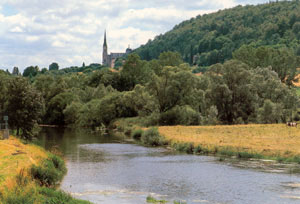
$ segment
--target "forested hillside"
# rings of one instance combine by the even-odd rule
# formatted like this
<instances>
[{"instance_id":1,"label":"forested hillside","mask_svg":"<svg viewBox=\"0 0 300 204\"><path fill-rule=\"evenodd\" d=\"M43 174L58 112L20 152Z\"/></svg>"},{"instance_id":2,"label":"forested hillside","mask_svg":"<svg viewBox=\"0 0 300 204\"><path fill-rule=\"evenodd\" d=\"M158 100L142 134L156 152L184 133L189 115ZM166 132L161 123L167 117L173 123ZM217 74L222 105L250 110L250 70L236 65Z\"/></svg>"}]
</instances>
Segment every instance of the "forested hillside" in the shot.
<instances>
[{"instance_id":1,"label":"forested hillside","mask_svg":"<svg viewBox=\"0 0 300 204\"><path fill-rule=\"evenodd\" d=\"M251 45L252 47L269 46L277 49L287 47L296 55L300 56L300 4L299 0L287 1L272 2L265 4L258 5L238 6L234 8L220 11L210 14L199 16L183 22L175 26L174 29L162 35L157 36L154 40L151 40L146 44L135 50L141 57L142 59L149 60L157 58L163 51L178 51L183 57L184 61L193 64L193 58L195 63L200 66L208 66L218 63L222 63L232 58L232 53L243 45Z\"/></svg>"}]
</instances>

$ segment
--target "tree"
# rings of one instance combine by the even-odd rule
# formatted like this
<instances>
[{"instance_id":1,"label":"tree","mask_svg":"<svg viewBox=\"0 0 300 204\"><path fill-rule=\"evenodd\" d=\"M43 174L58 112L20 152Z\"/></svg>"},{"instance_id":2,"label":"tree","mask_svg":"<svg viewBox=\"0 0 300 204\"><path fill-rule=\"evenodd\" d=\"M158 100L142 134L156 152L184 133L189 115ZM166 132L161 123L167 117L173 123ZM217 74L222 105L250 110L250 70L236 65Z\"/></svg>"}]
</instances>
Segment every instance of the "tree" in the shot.
<instances>
[{"instance_id":1,"label":"tree","mask_svg":"<svg viewBox=\"0 0 300 204\"><path fill-rule=\"evenodd\" d=\"M50 64L49 67L49 71L56 70L60 69L59 68L59 67L58 63L54 62Z\"/></svg>"},{"instance_id":2,"label":"tree","mask_svg":"<svg viewBox=\"0 0 300 204\"><path fill-rule=\"evenodd\" d=\"M35 89L29 84L28 80L22 77L13 78L9 81L8 88L9 95L8 96L7 111L9 118L9 125L17 130L17 135L19 135L21 130L22 137L25 139L31 139L33 135L33 131L34 127L40 119L43 112L44 106L43 100L41 96L36 89Z\"/></svg>"},{"instance_id":3,"label":"tree","mask_svg":"<svg viewBox=\"0 0 300 204\"><path fill-rule=\"evenodd\" d=\"M253 88L257 85L251 83L251 81L253 74L249 71L249 67L245 64L238 61L227 61L224 65L220 64L214 65L207 74L209 75L211 81L210 81L208 90L206 92L206 98L209 106L216 106L218 113L218 118L224 123L232 124L236 122L240 117L247 123L252 114L255 114L256 106L256 94Z\"/></svg>"},{"instance_id":4,"label":"tree","mask_svg":"<svg viewBox=\"0 0 300 204\"><path fill-rule=\"evenodd\" d=\"M282 108L284 108L279 104L274 104L271 100L267 99L264 102L263 106L258 110L258 116L259 122L268 124L268 123L272 124L270 123L282 122L281 119Z\"/></svg>"},{"instance_id":5,"label":"tree","mask_svg":"<svg viewBox=\"0 0 300 204\"><path fill-rule=\"evenodd\" d=\"M51 99L48 105L47 114L49 116L48 118L48 122L51 124L59 125L63 125L65 124L65 120L64 111L67 106L73 102L79 101L78 100L78 96L77 96L70 92L64 92L57 95L52 98Z\"/></svg>"},{"instance_id":6,"label":"tree","mask_svg":"<svg viewBox=\"0 0 300 204\"><path fill-rule=\"evenodd\" d=\"M41 73L44 74L48 71L47 68L42 68Z\"/></svg>"},{"instance_id":7,"label":"tree","mask_svg":"<svg viewBox=\"0 0 300 204\"><path fill-rule=\"evenodd\" d=\"M147 69L146 62L139 59L141 58L136 54L130 54L128 57L127 61L125 63L121 72L121 77L124 83L125 89L126 90L132 90L135 86L137 84L145 84L148 80L149 79L148 77L150 73L150 70Z\"/></svg>"},{"instance_id":8,"label":"tree","mask_svg":"<svg viewBox=\"0 0 300 204\"><path fill-rule=\"evenodd\" d=\"M8 97L7 91L8 75L5 71L1 70L0 71L0 117L2 117L5 111L4 108L5 110L5 105L7 101L7 95Z\"/></svg>"},{"instance_id":9,"label":"tree","mask_svg":"<svg viewBox=\"0 0 300 204\"><path fill-rule=\"evenodd\" d=\"M289 85L291 85L295 78L296 73L296 69L300 64L300 58L295 55L292 50L285 48L276 49L274 48L262 46L263 47L256 48L249 46L243 46L232 54L234 58L243 62L247 64L252 68L263 67L271 67L278 75L282 82L284 82Z\"/></svg>"},{"instance_id":10,"label":"tree","mask_svg":"<svg viewBox=\"0 0 300 204\"><path fill-rule=\"evenodd\" d=\"M25 69L23 73L23 76L26 77L33 77L37 75L39 71L39 67L37 66L30 66L26 68Z\"/></svg>"},{"instance_id":11,"label":"tree","mask_svg":"<svg viewBox=\"0 0 300 204\"><path fill-rule=\"evenodd\" d=\"M153 95L158 104L160 113L165 112L173 108L177 105L188 105L194 103L193 97L194 96L198 78L190 71L190 67L184 64L174 67L169 66L165 66L162 71L161 76L154 75L153 73L146 88L149 90L150 94Z\"/></svg>"},{"instance_id":12,"label":"tree","mask_svg":"<svg viewBox=\"0 0 300 204\"><path fill-rule=\"evenodd\" d=\"M159 58L159 62L161 66L178 66L183 63L184 63L181 56L178 52L173 52L167 51L169 52L164 52L160 54Z\"/></svg>"}]
</instances>

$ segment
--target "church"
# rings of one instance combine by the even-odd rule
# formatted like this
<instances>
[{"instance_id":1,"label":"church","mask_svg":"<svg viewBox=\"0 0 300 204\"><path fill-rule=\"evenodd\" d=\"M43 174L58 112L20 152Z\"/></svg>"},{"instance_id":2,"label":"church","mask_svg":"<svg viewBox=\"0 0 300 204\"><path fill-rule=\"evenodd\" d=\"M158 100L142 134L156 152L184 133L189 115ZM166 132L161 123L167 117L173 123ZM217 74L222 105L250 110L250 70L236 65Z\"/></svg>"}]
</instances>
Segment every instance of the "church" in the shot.
<instances>
[{"instance_id":1,"label":"church","mask_svg":"<svg viewBox=\"0 0 300 204\"><path fill-rule=\"evenodd\" d=\"M115 63L116 59L124 56L127 55L132 52L132 48L131 50L129 46L126 50L125 53L113 53L111 52L109 56L108 53L108 48L106 38L106 32L105 30L104 37L103 49L102 60L102 65L107 66L113 68L114 68Z\"/></svg>"}]
</instances>

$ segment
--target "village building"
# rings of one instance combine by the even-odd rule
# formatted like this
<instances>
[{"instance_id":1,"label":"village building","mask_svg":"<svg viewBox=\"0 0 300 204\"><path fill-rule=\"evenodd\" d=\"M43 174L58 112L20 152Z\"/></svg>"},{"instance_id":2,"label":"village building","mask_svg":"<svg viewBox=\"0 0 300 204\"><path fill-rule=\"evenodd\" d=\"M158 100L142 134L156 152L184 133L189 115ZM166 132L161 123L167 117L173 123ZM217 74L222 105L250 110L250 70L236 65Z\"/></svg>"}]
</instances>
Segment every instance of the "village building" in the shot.
<instances>
[{"instance_id":1,"label":"village building","mask_svg":"<svg viewBox=\"0 0 300 204\"><path fill-rule=\"evenodd\" d=\"M104 37L103 49L102 60L102 65L107 66L113 68L114 68L115 64L115 62L118 58L125 57L123 56L127 55L132 52L132 50L128 45L128 47L125 52L126 53L113 53L111 52L108 56L108 49L106 37L106 32L105 30Z\"/></svg>"}]
</instances>

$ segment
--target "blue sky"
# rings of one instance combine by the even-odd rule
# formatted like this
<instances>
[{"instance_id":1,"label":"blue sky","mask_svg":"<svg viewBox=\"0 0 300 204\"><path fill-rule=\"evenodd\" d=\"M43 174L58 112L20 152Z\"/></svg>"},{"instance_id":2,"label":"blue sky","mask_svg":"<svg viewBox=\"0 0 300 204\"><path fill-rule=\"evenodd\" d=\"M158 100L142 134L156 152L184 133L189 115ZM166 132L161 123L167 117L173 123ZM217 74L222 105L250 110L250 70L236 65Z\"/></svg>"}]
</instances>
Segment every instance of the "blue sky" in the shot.
<instances>
[{"instance_id":1,"label":"blue sky","mask_svg":"<svg viewBox=\"0 0 300 204\"><path fill-rule=\"evenodd\" d=\"M129 43L132 48L138 47L154 37L171 29L177 24L183 21L201 14L214 12L220 9L229 8L239 5L264 3L269 1L267 0L154 0L143 1L137 0L21 0L1 0L0 5L0 69L8 69L11 71L15 65L21 70L31 65L38 65L40 68L47 67L53 62L57 62L61 67L76 66L81 66L84 61L85 64L96 63L101 63L103 36L104 30L107 28L108 52L123 52L127 47Z\"/></svg>"}]
</instances>

